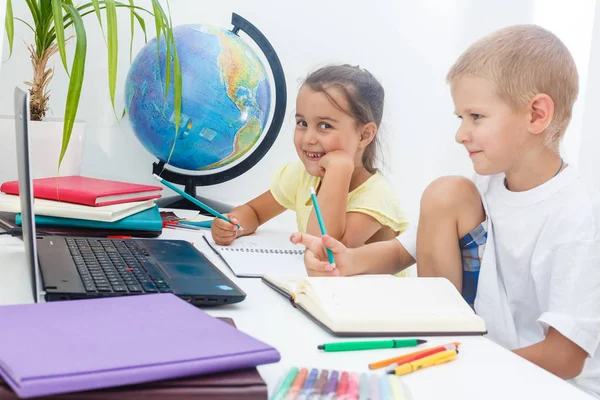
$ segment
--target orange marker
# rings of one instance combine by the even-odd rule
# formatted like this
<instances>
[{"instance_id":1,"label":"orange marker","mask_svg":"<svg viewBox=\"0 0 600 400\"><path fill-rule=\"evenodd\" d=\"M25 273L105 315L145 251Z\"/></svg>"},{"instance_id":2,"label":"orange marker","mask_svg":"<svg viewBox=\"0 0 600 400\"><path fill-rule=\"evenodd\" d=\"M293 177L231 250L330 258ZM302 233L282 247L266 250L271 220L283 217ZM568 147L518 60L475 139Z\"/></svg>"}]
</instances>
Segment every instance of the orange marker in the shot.
<instances>
[{"instance_id":1,"label":"orange marker","mask_svg":"<svg viewBox=\"0 0 600 400\"><path fill-rule=\"evenodd\" d=\"M287 395L286 400L294 400L300 393L308 374L308 370L306 368L302 368L298 373L298 374L293 382Z\"/></svg>"},{"instance_id":2,"label":"orange marker","mask_svg":"<svg viewBox=\"0 0 600 400\"><path fill-rule=\"evenodd\" d=\"M399 364L406 362L406 360L411 359L409 362L422 358L435 353L448 350L447 346L451 345L455 345L456 350L460 344L459 342L453 342L446 345L438 346L431 348L388 359L369 364L369 369L373 370L389 366L394 363Z\"/></svg>"}]
</instances>

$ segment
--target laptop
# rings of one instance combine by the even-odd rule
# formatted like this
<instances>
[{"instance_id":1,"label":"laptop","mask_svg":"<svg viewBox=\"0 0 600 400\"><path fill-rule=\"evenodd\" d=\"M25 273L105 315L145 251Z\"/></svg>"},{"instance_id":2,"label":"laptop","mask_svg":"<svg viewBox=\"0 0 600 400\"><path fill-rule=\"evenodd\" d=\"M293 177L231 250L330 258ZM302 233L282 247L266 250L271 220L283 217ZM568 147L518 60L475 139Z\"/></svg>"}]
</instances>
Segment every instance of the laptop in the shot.
<instances>
[{"instance_id":1,"label":"laptop","mask_svg":"<svg viewBox=\"0 0 600 400\"><path fill-rule=\"evenodd\" d=\"M36 231L33 216L32 178L30 173L28 124L30 119L29 94L16 87L14 96L15 108L16 144L22 220L22 232L28 266L31 271L31 285L37 301L56 301L157 293L172 293L197 306L211 306L241 302L247 295L189 242L178 240L140 239L117 239L81 237L48 236Z\"/></svg>"}]
</instances>

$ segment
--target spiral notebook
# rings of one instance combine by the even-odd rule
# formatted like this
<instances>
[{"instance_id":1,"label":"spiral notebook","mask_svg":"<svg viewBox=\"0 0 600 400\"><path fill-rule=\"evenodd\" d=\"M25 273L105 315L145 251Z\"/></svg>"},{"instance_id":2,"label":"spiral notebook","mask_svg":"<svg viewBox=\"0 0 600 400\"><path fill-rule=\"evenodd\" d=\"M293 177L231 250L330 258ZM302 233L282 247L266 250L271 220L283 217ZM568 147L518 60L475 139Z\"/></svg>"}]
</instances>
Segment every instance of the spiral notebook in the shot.
<instances>
[{"instance_id":1,"label":"spiral notebook","mask_svg":"<svg viewBox=\"0 0 600 400\"><path fill-rule=\"evenodd\" d=\"M237 238L230 246L221 246L216 244L210 235L203 237L215 253L232 271L237 277L250 278L260 278L266 275L272 275L302 277L307 276L304 264L303 256L305 250L303 246L292 244L289 240L289 233L265 230L260 230L250 235Z\"/></svg>"}]
</instances>

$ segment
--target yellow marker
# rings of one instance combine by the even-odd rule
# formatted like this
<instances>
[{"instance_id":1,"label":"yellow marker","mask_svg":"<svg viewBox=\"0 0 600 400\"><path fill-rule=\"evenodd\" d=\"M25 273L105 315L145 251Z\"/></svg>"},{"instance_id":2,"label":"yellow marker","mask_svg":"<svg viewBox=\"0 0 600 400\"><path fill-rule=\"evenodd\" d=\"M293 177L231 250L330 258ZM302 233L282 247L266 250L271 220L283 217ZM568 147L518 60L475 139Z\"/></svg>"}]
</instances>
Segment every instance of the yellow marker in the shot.
<instances>
[{"instance_id":1,"label":"yellow marker","mask_svg":"<svg viewBox=\"0 0 600 400\"><path fill-rule=\"evenodd\" d=\"M399 375L404 375L415 371L421 369L436 365L438 365L454 360L458 354L458 350L447 350L415 361L398 366L393 372L390 372L390 374Z\"/></svg>"},{"instance_id":2,"label":"yellow marker","mask_svg":"<svg viewBox=\"0 0 600 400\"><path fill-rule=\"evenodd\" d=\"M409 397L404 389L404 387L399 376L395 376L391 375L393 376L389 376L389 383L391 388L392 396L393 400L409 400Z\"/></svg>"}]
</instances>

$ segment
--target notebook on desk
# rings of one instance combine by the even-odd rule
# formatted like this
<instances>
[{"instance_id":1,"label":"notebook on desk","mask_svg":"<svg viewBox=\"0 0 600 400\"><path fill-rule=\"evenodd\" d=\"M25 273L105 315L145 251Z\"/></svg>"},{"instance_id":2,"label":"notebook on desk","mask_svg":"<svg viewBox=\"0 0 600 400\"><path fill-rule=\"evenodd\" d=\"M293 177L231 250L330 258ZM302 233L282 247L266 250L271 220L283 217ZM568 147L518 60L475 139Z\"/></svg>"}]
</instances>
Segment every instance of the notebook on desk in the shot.
<instances>
[{"instance_id":1,"label":"notebook on desk","mask_svg":"<svg viewBox=\"0 0 600 400\"><path fill-rule=\"evenodd\" d=\"M486 333L484 321L476 315L449 280L442 278L398 278L391 275L364 275L352 277L314 277L302 278L267 276L263 277L263 282L281 294L289 298L296 307L329 332L337 336L370 336L477 335Z\"/></svg>"},{"instance_id":2,"label":"notebook on desk","mask_svg":"<svg viewBox=\"0 0 600 400\"><path fill-rule=\"evenodd\" d=\"M89 390L250 368L260 365L279 361L280 356L276 349L209 315L171 294L150 295L6 306L0 307L0 319L4 328L0 330L0 375L21 398Z\"/></svg>"},{"instance_id":3,"label":"notebook on desk","mask_svg":"<svg viewBox=\"0 0 600 400\"><path fill-rule=\"evenodd\" d=\"M289 240L289 234L283 232L273 231L262 229L250 235L237 238L230 246L221 246L216 244L208 232L204 239L214 252L232 271L238 277L262 277L267 275L290 276L306 276L306 272L303 259L304 247L293 245Z\"/></svg>"},{"instance_id":4,"label":"notebook on desk","mask_svg":"<svg viewBox=\"0 0 600 400\"><path fill-rule=\"evenodd\" d=\"M267 386L255 366L254 368L167 380L149 382L133 385L100 389L82 392L66 393L36 398L42 400L99 400L158 399L205 400L226 399L233 398L243 400L260 400L267 399ZM12 390L9 385L0 378L0 400L18 400L18 396ZM223 321L235 327L234 321L230 318L217 318Z\"/></svg>"}]
</instances>

